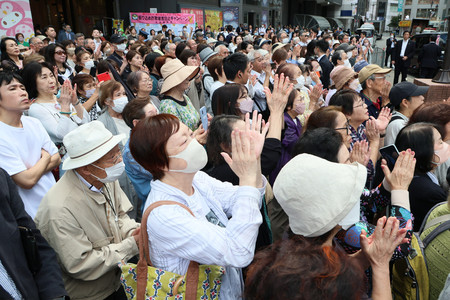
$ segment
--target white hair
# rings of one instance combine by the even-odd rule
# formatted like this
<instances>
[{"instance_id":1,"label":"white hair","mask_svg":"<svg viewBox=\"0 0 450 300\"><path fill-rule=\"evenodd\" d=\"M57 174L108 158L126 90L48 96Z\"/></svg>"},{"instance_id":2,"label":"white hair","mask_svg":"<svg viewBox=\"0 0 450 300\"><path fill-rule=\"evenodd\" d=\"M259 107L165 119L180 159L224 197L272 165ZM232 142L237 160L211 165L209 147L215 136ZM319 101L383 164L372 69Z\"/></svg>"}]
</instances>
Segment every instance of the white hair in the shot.
<instances>
[{"instance_id":1,"label":"white hair","mask_svg":"<svg viewBox=\"0 0 450 300\"><path fill-rule=\"evenodd\" d=\"M219 53L221 48L223 48L227 49L227 47L223 44L219 44L221 45L216 46L214 49L215 52Z\"/></svg>"}]
</instances>

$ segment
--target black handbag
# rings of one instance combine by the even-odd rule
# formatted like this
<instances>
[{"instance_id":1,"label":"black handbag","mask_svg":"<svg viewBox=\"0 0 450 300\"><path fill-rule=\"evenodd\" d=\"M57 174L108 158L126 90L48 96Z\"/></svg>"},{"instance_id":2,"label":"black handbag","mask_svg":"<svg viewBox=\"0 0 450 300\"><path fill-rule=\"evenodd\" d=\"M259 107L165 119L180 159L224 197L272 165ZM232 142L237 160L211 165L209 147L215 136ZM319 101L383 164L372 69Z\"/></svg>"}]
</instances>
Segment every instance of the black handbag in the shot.
<instances>
[{"instance_id":1,"label":"black handbag","mask_svg":"<svg viewBox=\"0 0 450 300\"><path fill-rule=\"evenodd\" d=\"M42 265L41 259L39 254L35 235L32 229L26 228L28 227L19 226L20 233L23 246L28 266L33 275L36 275L39 271Z\"/></svg>"}]
</instances>

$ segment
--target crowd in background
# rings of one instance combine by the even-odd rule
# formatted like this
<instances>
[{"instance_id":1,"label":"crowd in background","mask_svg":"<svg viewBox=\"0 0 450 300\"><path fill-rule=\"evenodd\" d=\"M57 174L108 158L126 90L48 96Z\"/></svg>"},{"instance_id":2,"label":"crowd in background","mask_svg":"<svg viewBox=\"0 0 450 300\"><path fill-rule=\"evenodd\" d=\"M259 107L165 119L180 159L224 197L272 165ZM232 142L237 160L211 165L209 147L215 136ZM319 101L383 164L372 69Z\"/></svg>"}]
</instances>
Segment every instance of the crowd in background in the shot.
<instances>
[{"instance_id":1,"label":"crowd in background","mask_svg":"<svg viewBox=\"0 0 450 300\"><path fill-rule=\"evenodd\" d=\"M371 63L374 47L363 33L357 36L338 28L334 31L293 27L245 27L241 24L237 29L229 25L213 33L210 27L188 32L186 25L179 37L164 24L160 32L136 30L133 26L106 37L96 27L89 34L73 33L69 24L59 30L50 25L25 43L22 34L1 38L0 105L0 154L3 236L11 241L0 248L0 299L127 299L127 290L121 286L118 262L136 259L141 234L139 221L149 206L153 209L147 223L150 257L155 267L185 275L191 261L226 267L218 299L363 299L391 299L389 264L409 256L413 235L434 218L450 213L448 196L450 176L450 100L423 101L428 89L406 81L404 70L414 47L407 31L394 47L395 86L385 79L392 70ZM438 299L450 272L449 241L448 230L436 237L429 251L430 299ZM29 228L35 236L41 263L35 272L26 261L18 226ZM379 155L384 148L399 150L395 162ZM163 200L174 201L189 208L191 213L177 205L152 206Z\"/></svg>"}]
</instances>

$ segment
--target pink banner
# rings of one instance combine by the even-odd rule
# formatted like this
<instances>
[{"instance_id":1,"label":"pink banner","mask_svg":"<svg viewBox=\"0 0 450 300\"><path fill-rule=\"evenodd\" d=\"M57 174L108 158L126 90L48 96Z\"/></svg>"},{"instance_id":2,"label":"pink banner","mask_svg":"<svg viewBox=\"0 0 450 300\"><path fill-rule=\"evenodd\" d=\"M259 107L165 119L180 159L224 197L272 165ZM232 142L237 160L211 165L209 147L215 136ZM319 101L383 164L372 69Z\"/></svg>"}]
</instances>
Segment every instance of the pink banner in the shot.
<instances>
[{"instance_id":1,"label":"pink banner","mask_svg":"<svg viewBox=\"0 0 450 300\"><path fill-rule=\"evenodd\" d=\"M191 24L195 22L194 15L181 13L177 14L161 13L140 13L130 12L130 22L133 23L161 24Z\"/></svg>"},{"instance_id":2,"label":"pink banner","mask_svg":"<svg viewBox=\"0 0 450 300\"><path fill-rule=\"evenodd\" d=\"M195 15L195 19L197 23L197 26L201 26L203 28L204 23L203 22L203 18L204 14L203 13L203 9L182 8L181 8L181 13L188 14L193 14Z\"/></svg>"}]
</instances>

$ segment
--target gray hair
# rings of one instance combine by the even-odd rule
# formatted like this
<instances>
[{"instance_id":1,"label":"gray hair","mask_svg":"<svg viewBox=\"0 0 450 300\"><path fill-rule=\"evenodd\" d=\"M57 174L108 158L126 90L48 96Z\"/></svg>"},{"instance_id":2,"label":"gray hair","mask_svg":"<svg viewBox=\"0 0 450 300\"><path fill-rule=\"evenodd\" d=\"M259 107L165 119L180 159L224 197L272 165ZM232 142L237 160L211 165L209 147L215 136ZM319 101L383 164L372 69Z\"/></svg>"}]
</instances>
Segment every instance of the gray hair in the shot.
<instances>
[{"instance_id":1,"label":"gray hair","mask_svg":"<svg viewBox=\"0 0 450 300\"><path fill-rule=\"evenodd\" d=\"M37 37L31 37L29 40L29 44L36 44L34 43L38 40L39 41L41 40Z\"/></svg>"},{"instance_id":2,"label":"gray hair","mask_svg":"<svg viewBox=\"0 0 450 300\"><path fill-rule=\"evenodd\" d=\"M170 45L174 44L172 43L167 43L164 48L166 51L170 51Z\"/></svg>"},{"instance_id":3,"label":"gray hair","mask_svg":"<svg viewBox=\"0 0 450 300\"><path fill-rule=\"evenodd\" d=\"M375 74L373 74L369 76L366 80L361 83L361 86L362 90L363 90L367 89L367 80L369 80L369 79L373 81L375 80Z\"/></svg>"},{"instance_id":4,"label":"gray hair","mask_svg":"<svg viewBox=\"0 0 450 300\"><path fill-rule=\"evenodd\" d=\"M221 45L216 46L214 49L215 52L219 53L221 48L223 48L227 49L227 47L223 44L219 44Z\"/></svg>"},{"instance_id":5,"label":"gray hair","mask_svg":"<svg viewBox=\"0 0 450 300\"><path fill-rule=\"evenodd\" d=\"M249 60L251 62L253 62L255 59L255 54L260 52L256 51L258 50L253 50L251 51L247 54L248 61Z\"/></svg>"},{"instance_id":6,"label":"gray hair","mask_svg":"<svg viewBox=\"0 0 450 300\"><path fill-rule=\"evenodd\" d=\"M262 55L260 56L264 56L263 57L267 55L268 53L269 55L269 51L268 51L264 49L260 49L256 50L258 52Z\"/></svg>"},{"instance_id":7,"label":"gray hair","mask_svg":"<svg viewBox=\"0 0 450 300\"><path fill-rule=\"evenodd\" d=\"M137 72L132 72L128 75L127 80L127 84L134 93L137 93L139 85L139 81L140 81L144 72L142 71L135 71Z\"/></svg>"},{"instance_id":8,"label":"gray hair","mask_svg":"<svg viewBox=\"0 0 450 300\"><path fill-rule=\"evenodd\" d=\"M78 39L79 37L83 37L86 36L82 33L76 33L74 37L76 39Z\"/></svg>"}]
</instances>

